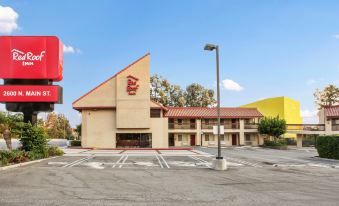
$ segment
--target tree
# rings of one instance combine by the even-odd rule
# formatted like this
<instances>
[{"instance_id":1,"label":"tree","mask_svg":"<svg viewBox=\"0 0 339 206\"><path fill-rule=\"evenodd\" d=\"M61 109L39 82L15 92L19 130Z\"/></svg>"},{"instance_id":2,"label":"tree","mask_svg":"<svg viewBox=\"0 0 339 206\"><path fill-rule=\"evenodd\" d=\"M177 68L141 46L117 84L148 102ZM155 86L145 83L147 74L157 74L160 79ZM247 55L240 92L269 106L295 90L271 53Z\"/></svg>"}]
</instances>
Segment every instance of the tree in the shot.
<instances>
[{"instance_id":1,"label":"tree","mask_svg":"<svg viewBox=\"0 0 339 206\"><path fill-rule=\"evenodd\" d=\"M171 85L170 88L170 98L171 100L169 105L168 106L180 107L184 107L186 104L185 92L182 90L180 86L176 85Z\"/></svg>"},{"instance_id":2,"label":"tree","mask_svg":"<svg viewBox=\"0 0 339 206\"><path fill-rule=\"evenodd\" d=\"M67 139L72 137L72 129L68 120L64 115L60 114L57 115L56 113L52 112L48 114L47 119L44 126L46 130L49 137L49 138L54 139L61 139L65 138Z\"/></svg>"},{"instance_id":3,"label":"tree","mask_svg":"<svg viewBox=\"0 0 339 206\"><path fill-rule=\"evenodd\" d=\"M165 106L168 106L170 103L170 97L169 93L170 89L170 85L168 81L161 76L157 75L155 75L150 78L151 82L151 90L150 88L151 100L160 103Z\"/></svg>"},{"instance_id":4,"label":"tree","mask_svg":"<svg viewBox=\"0 0 339 206\"><path fill-rule=\"evenodd\" d=\"M331 84L327 86L322 90L317 89L314 93L315 101L315 102L319 109L323 108L327 106L330 106L339 104L339 88L334 85Z\"/></svg>"},{"instance_id":5,"label":"tree","mask_svg":"<svg viewBox=\"0 0 339 206\"><path fill-rule=\"evenodd\" d=\"M265 117L259 121L258 130L259 134L267 135L273 137L275 142L279 137L285 133L286 133L287 128L286 126L286 122L284 119L280 119L278 115L277 117Z\"/></svg>"},{"instance_id":6,"label":"tree","mask_svg":"<svg viewBox=\"0 0 339 206\"><path fill-rule=\"evenodd\" d=\"M186 99L186 106L195 107L202 107L213 106L216 102L216 101L213 96L214 96L214 91L210 89L206 89L201 85L197 83L193 83L186 88L186 95L185 93Z\"/></svg>"},{"instance_id":7,"label":"tree","mask_svg":"<svg viewBox=\"0 0 339 206\"><path fill-rule=\"evenodd\" d=\"M12 150L12 146L11 141L12 137L17 137L21 135L25 123L23 121L23 115L21 114L7 114L3 112L1 112L0 115L0 131L5 140L7 148L10 150Z\"/></svg>"},{"instance_id":8,"label":"tree","mask_svg":"<svg viewBox=\"0 0 339 206\"><path fill-rule=\"evenodd\" d=\"M81 136L82 124L80 124L76 126L76 132L78 133L79 139Z\"/></svg>"},{"instance_id":9,"label":"tree","mask_svg":"<svg viewBox=\"0 0 339 206\"><path fill-rule=\"evenodd\" d=\"M210 89L206 89L199 84L195 83L190 85L184 90L178 85L172 85L165 79L161 76L157 75L151 76L151 89L150 87L151 100L158 102L165 106L183 107L186 106L200 107L213 106L216 102L214 98L214 91Z\"/></svg>"}]
</instances>

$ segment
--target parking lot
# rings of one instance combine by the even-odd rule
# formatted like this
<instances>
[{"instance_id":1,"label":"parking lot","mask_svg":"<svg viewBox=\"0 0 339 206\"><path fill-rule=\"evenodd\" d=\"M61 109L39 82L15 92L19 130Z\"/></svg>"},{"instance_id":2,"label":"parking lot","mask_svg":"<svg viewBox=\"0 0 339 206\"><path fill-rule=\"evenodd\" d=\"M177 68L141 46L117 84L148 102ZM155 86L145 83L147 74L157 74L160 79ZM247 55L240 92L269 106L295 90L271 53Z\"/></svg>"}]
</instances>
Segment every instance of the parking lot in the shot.
<instances>
[{"instance_id":1,"label":"parking lot","mask_svg":"<svg viewBox=\"0 0 339 206\"><path fill-rule=\"evenodd\" d=\"M50 166L66 168L78 167L82 167L94 169L173 169L196 168L210 168L213 155L197 150L89 150L69 149L65 149L66 154L63 157L51 160L41 166Z\"/></svg>"},{"instance_id":2,"label":"parking lot","mask_svg":"<svg viewBox=\"0 0 339 206\"><path fill-rule=\"evenodd\" d=\"M77 149L65 149L66 154L62 157L45 162L44 166L65 168L80 167L95 169L179 169L210 168L212 160L216 154L216 148L199 148L195 150L99 150ZM335 160L330 160L317 157L317 153L314 148L292 149L283 151L277 150L265 149L258 147L230 147L221 151L223 156L227 161L228 167L285 167L328 168L339 169L339 161Z\"/></svg>"},{"instance_id":3,"label":"parking lot","mask_svg":"<svg viewBox=\"0 0 339 206\"><path fill-rule=\"evenodd\" d=\"M222 149L222 154L227 160L229 167L227 171L215 171L209 168L216 152L216 148L196 148L192 150L71 150L67 149L64 156L46 160L42 162L0 172L0 206L27 205L139 205L297 205L338 205L339 175L338 161L315 158L317 152L313 149L279 151L259 148L233 147Z\"/></svg>"}]
</instances>

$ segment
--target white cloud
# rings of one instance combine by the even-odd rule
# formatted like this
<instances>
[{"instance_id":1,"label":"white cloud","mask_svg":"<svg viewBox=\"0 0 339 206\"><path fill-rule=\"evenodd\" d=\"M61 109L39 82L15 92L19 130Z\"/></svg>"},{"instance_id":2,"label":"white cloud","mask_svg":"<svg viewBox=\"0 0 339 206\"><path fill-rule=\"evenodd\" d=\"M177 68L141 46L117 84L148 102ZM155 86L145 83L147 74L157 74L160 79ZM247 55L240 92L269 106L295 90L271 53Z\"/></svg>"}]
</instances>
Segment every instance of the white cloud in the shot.
<instances>
[{"instance_id":1,"label":"white cloud","mask_svg":"<svg viewBox=\"0 0 339 206\"><path fill-rule=\"evenodd\" d=\"M234 91L241 91L245 89L236 82L230 79L224 79L226 80L222 80L222 84L224 89Z\"/></svg>"},{"instance_id":2,"label":"white cloud","mask_svg":"<svg viewBox=\"0 0 339 206\"><path fill-rule=\"evenodd\" d=\"M8 34L17 29L18 29L17 18L18 20L19 15L10 7L8 7L0 6L0 33L4 33Z\"/></svg>"},{"instance_id":3,"label":"white cloud","mask_svg":"<svg viewBox=\"0 0 339 206\"><path fill-rule=\"evenodd\" d=\"M317 115L318 111L316 110L312 111L305 109L307 110L302 110L301 112L301 116L304 118L312 118L317 117Z\"/></svg>"},{"instance_id":4,"label":"white cloud","mask_svg":"<svg viewBox=\"0 0 339 206\"><path fill-rule=\"evenodd\" d=\"M336 34L332 36L335 37L333 38L339 39L339 34Z\"/></svg>"},{"instance_id":5,"label":"white cloud","mask_svg":"<svg viewBox=\"0 0 339 206\"><path fill-rule=\"evenodd\" d=\"M82 51L78 49L73 47L74 46L66 45L64 43L63 47L64 53L69 53L73 54L75 53L79 53Z\"/></svg>"},{"instance_id":6,"label":"white cloud","mask_svg":"<svg viewBox=\"0 0 339 206\"><path fill-rule=\"evenodd\" d=\"M303 119L303 123L311 123L315 124L319 122L317 114L318 114L318 111L316 110L309 110L305 109L307 110L301 110L301 116Z\"/></svg>"},{"instance_id":7,"label":"white cloud","mask_svg":"<svg viewBox=\"0 0 339 206\"><path fill-rule=\"evenodd\" d=\"M307 82L307 85L312 85L316 83L316 80L312 79L308 79L310 80L307 80L306 84Z\"/></svg>"}]
</instances>

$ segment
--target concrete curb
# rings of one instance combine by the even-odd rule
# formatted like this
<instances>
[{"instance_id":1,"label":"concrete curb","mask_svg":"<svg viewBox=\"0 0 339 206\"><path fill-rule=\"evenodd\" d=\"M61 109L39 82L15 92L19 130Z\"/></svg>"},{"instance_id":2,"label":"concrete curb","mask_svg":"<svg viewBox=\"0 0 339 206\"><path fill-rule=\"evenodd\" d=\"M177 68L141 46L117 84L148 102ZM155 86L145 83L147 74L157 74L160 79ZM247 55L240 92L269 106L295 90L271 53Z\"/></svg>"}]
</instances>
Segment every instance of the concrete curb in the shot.
<instances>
[{"instance_id":1,"label":"concrete curb","mask_svg":"<svg viewBox=\"0 0 339 206\"><path fill-rule=\"evenodd\" d=\"M54 157L53 157L42 159L32 161L20 163L12 165L1 167L0 166L0 171L4 171L10 169L16 168L28 165L41 162L47 160L53 159L61 156L56 156Z\"/></svg>"},{"instance_id":2,"label":"concrete curb","mask_svg":"<svg viewBox=\"0 0 339 206\"><path fill-rule=\"evenodd\" d=\"M322 158L318 156L316 156L312 157L312 158L316 159L329 161L334 162L339 162L339 160L335 159Z\"/></svg>"}]
</instances>

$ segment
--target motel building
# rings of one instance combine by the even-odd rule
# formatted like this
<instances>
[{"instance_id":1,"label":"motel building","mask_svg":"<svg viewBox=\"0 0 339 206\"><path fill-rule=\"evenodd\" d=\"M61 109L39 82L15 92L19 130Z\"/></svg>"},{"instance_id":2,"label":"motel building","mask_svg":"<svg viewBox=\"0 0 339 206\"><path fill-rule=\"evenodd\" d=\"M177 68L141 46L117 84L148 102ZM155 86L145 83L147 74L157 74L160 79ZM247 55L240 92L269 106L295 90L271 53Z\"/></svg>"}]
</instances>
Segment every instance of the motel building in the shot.
<instances>
[{"instance_id":1,"label":"motel building","mask_svg":"<svg viewBox=\"0 0 339 206\"><path fill-rule=\"evenodd\" d=\"M187 107L177 108L165 107L157 103L150 100L150 54L147 54L131 64L78 99L73 104L73 108L82 113L82 147L105 148L118 148L129 147L152 148L184 147L200 145L205 146L217 146L217 136L213 134L213 125L217 125L217 113L216 108L203 108ZM240 145L259 145L263 144L263 139L258 135L257 128L257 124L262 115L256 108L221 108L221 124L224 125L224 134L221 135L221 142L222 146Z\"/></svg>"}]
</instances>

